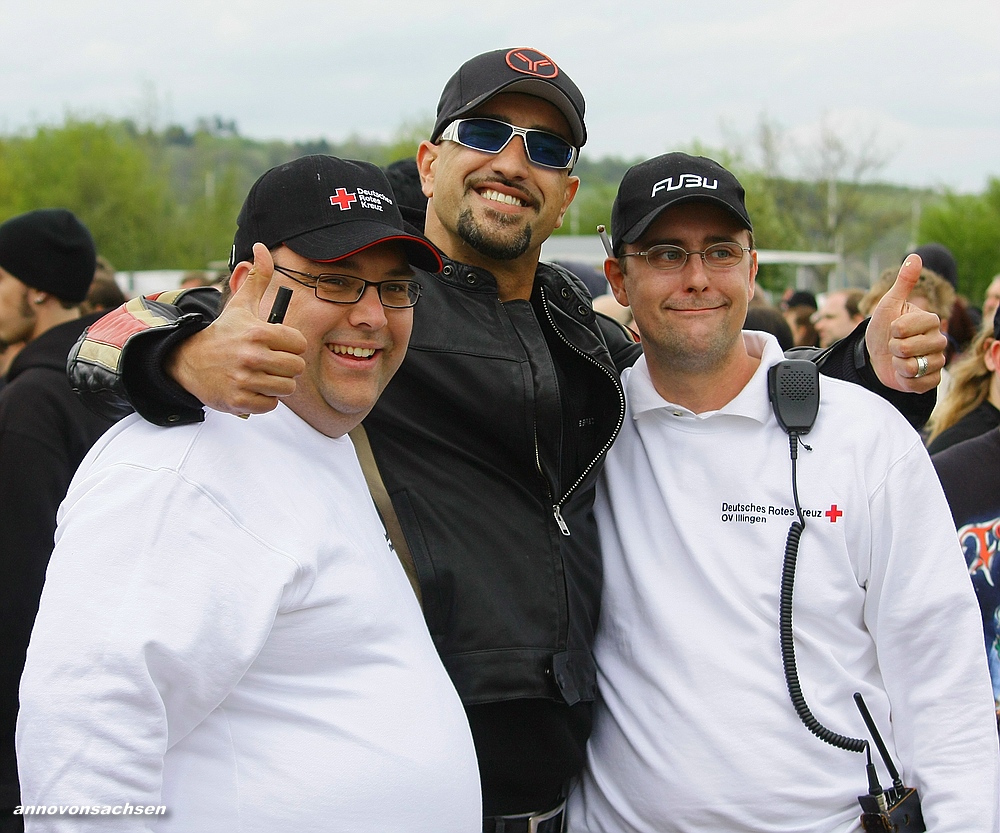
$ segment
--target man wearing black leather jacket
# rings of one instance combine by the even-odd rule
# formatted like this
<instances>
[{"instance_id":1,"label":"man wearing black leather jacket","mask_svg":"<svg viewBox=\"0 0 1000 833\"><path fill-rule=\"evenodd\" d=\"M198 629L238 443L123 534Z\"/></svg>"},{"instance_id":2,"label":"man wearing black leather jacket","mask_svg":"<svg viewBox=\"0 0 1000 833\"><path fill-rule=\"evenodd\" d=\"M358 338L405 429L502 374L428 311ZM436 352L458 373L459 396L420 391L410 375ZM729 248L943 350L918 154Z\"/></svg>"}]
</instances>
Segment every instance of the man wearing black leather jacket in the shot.
<instances>
[{"instance_id":1,"label":"man wearing black leather jacket","mask_svg":"<svg viewBox=\"0 0 1000 833\"><path fill-rule=\"evenodd\" d=\"M624 399L618 372L635 361L641 349L625 329L594 313L585 287L564 269L538 262L540 246L562 220L580 182L569 172L586 137L583 96L553 60L531 48L487 52L463 64L444 89L431 139L420 146L417 160L428 204L425 234L446 256L443 272L418 276L423 288L407 357L364 425L415 564L427 624L467 709L479 756L484 798L484 830L559 830L566 784L582 767L595 689L595 672L590 650L599 611L601 564L592 506L595 477L624 417ZM205 289L134 301L92 329L73 359L71 371L85 395L122 407L134 406L146 419L165 425L202 419L202 405L235 413L265 412L291 390L301 366L298 332L255 319L256 300L239 291L212 326L218 300ZM822 358L823 370L879 390L921 423L933 405L933 396L897 395L880 384L870 364L898 389L929 390L943 361L935 316L897 311L873 315L869 363L863 327ZM900 355L929 355L931 373L914 381L889 349Z\"/></svg>"}]
</instances>

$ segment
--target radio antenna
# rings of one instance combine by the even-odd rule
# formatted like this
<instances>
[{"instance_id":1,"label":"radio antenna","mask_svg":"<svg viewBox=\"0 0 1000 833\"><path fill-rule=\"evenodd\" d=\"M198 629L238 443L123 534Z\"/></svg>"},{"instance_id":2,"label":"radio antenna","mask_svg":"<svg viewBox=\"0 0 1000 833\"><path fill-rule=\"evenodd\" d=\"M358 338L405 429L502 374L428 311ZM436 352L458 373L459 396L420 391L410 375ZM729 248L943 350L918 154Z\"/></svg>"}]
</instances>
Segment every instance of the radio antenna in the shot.
<instances>
[{"instance_id":1,"label":"radio antenna","mask_svg":"<svg viewBox=\"0 0 1000 833\"><path fill-rule=\"evenodd\" d=\"M898 771L894 764L875 723L859 691L854 694L854 699L864 721L874 741L887 770L892 778L894 788L902 789L903 785Z\"/></svg>"}]
</instances>

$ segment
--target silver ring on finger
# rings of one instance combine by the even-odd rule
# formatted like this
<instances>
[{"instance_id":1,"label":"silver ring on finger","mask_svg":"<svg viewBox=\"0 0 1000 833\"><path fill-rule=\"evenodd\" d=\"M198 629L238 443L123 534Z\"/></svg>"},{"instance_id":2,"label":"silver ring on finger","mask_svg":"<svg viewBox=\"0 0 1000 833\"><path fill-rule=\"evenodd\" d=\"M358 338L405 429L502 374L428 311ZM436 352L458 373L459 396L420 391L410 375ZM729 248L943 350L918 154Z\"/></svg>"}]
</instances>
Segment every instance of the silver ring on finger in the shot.
<instances>
[{"instance_id":1,"label":"silver ring on finger","mask_svg":"<svg viewBox=\"0 0 1000 833\"><path fill-rule=\"evenodd\" d=\"M929 363L926 356L916 356L917 367L917 371L914 378L919 378L924 376L928 373L929 367Z\"/></svg>"}]
</instances>

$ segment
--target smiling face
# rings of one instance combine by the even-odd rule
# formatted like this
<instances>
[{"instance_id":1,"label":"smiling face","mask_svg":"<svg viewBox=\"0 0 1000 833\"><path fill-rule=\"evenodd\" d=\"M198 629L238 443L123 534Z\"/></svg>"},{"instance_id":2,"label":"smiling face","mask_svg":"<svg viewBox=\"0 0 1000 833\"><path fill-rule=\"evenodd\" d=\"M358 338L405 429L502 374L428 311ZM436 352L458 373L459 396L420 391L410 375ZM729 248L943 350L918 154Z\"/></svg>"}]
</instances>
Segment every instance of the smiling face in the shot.
<instances>
[{"instance_id":1,"label":"smiling face","mask_svg":"<svg viewBox=\"0 0 1000 833\"><path fill-rule=\"evenodd\" d=\"M757 268L756 251L751 251L736 266L708 271L700 255L691 254L682 268L668 271L652 268L642 256L606 262L607 275L619 304L630 305L652 374L663 373L705 374L724 369L734 356L743 352L741 332L749 300L752 296ZM749 246L749 233L731 213L718 206L702 203L685 203L664 210L637 242L626 246L626 252L646 251L653 245L672 244L691 252L702 251L714 243L735 242L742 246Z\"/></svg>"},{"instance_id":2,"label":"smiling face","mask_svg":"<svg viewBox=\"0 0 1000 833\"><path fill-rule=\"evenodd\" d=\"M276 271L261 302L260 315L265 318L279 286L288 286L293 292L284 323L303 332L308 344L305 354L306 370L296 380L296 392L282 400L296 413L316 429L329 436L339 436L356 426L370 410L403 360L412 328L413 309L387 309L382 306L376 288L368 286L357 304L338 304L318 299L313 291ZM311 274L341 274L376 282L414 277L401 246L393 242L382 242L344 260L322 263L309 260L283 246L273 254L275 265Z\"/></svg>"},{"instance_id":3,"label":"smiling face","mask_svg":"<svg viewBox=\"0 0 1000 833\"><path fill-rule=\"evenodd\" d=\"M418 153L418 163L425 193L429 198L426 235L451 257L467 262L488 265L489 261L513 261L527 254L536 260L541 245L562 222L563 217L578 188L579 180L566 171L542 167L529 162L521 136L515 136L499 153L493 154L468 148L449 140L436 145L424 141ZM521 127L545 130L571 141L571 132L565 119L556 107L543 99L521 94L498 94L465 117L487 117Z\"/></svg>"}]
</instances>

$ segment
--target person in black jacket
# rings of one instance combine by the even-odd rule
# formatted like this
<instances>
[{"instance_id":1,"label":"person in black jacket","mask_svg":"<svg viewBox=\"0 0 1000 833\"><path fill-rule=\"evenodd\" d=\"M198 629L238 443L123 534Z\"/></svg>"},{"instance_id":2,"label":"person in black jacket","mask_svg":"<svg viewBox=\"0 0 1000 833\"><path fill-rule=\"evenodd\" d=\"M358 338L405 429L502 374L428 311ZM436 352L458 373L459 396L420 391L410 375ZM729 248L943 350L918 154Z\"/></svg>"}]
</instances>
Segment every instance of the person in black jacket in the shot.
<instances>
[{"instance_id":1,"label":"person in black jacket","mask_svg":"<svg viewBox=\"0 0 1000 833\"><path fill-rule=\"evenodd\" d=\"M20 215L0 225L0 339L9 343L26 342L9 369L0 398L0 568L4 576L0 592L0 831L21 830L21 817L11 814L20 801L14 747L19 681L53 542L58 507L82 458L112 421L89 411L72 391L66 376L67 355L87 325L97 320L98 315L82 318L77 304L84 300L95 272L96 252L89 230L70 212L63 209L43 209Z\"/></svg>"},{"instance_id":2,"label":"person in black jacket","mask_svg":"<svg viewBox=\"0 0 1000 833\"><path fill-rule=\"evenodd\" d=\"M592 506L596 476L625 416L619 371L635 362L642 349L620 325L594 313L587 289L564 268L539 262L540 246L561 223L580 183L571 171L586 136L583 95L562 68L537 49L517 48L484 53L465 62L444 87L431 137L418 148L417 163L427 204L425 234L445 255L441 273L421 275L422 293L406 360L363 425L412 555L427 624L466 707L477 748L484 796L484 831L558 830L567 783L583 766L596 683L591 647L600 606L601 560ZM265 413L293 389L302 365L297 332L255 320L256 298L237 295L213 324L212 299L196 289L178 298L135 299L95 327L80 344L70 369L89 398L119 409L133 407L148 420L169 425L201 419L203 406L234 413ZM944 360L935 317L894 311L873 319L872 349L876 371L900 389L929 390ZM863 328L825 357L823 369L884 391L868 361ZM892 357L890 346L908 356L928 354L928 376L913 380L915 362ZM933 401L900 394L916 421L925 420ZM122 350L112 365L98 359L101 344ZM333 204L348 205L352 194L333 193Z\"/></svg>"},{"instance_id":3,"label":"person in black jacket","mask_svg":"<svg viewBox=\"0 0 1000 833\"><path fill-rule=\"evenodd\" d=\"M1000 545L1000 430L994 427L977 435L954 444L931 457L949 505L979 604L998 720L1000 726L1000 559L996 556Z\"/></svg>"}]
</instances>

